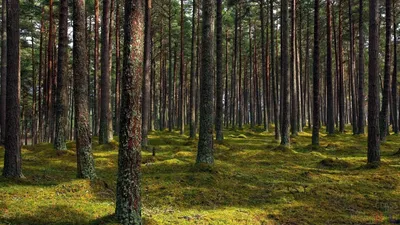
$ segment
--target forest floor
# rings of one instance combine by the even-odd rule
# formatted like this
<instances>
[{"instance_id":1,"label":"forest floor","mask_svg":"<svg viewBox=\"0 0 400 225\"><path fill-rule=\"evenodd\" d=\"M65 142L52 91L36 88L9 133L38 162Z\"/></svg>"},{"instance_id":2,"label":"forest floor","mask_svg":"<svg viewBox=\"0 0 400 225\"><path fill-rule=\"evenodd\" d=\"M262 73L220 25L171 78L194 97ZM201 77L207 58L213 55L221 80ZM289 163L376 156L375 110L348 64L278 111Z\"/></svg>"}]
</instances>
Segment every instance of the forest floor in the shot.
<instances>
[{"instance_id":1,"label":"forest floor","mask_svg":"<svg viewBox=\"0 0 400 225\"><path fill-rule=\"evenodd\" d=\"M366 167L367 137L348 134L328 136L321 132L321 148L311 148L311 134L310 129L291 139L291 149L280 148L272 133L248 130L240 131L225 131L225 141L215 144L215 166L198 168L194 164L196 156L196 141L190 141L187 136L180 136L178 132L151 132L150 137L150 149L143 150L142 169L142 214L146 224L336 224L400 224L400 155L395 153L400 149L400 137L391 135L381 148L382 166L376 169ZM70 150L59 156L50 144L41 144L34 146L24 146L22 151L24 179L16 180L0 179L0 224L114 224L113 220L116 180L118 146L117 142L101 146L94 138L93 147L98 179L92 182L76 179L76 159L74 142L67 144ZM0 148L0 161L3 161L4 149ZM156 152L156 157L151 156L153 148Z\"/></svg>"}]
</instances>

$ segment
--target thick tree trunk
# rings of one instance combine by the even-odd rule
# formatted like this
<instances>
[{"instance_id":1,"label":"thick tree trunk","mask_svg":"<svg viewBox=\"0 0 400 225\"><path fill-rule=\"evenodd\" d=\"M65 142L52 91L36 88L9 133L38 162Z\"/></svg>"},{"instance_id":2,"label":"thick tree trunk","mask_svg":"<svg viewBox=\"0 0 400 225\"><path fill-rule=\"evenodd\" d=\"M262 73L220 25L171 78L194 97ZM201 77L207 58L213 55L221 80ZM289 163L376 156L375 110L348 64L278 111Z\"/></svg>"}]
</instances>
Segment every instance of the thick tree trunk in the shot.
<instances>
[{"instance_id":1,"label":"thick tree trunk","mask_svg":"<svg viewBox=\"0 0 400 225\"><path fill-rule=\"evenodd\" d=\"M145 20L144 55L143 73L142 94L142 146L147 146L148 142L148 133L150 114L150 90L151 86L150 82L151 62L151 0L145 0Z\"/></svg>"},{"instance_id":2,"label":"thick tree trunk","mask_svg":"<svg viewBox=\"0 0 400 225\"><path fill-rule=\"evenodd\" d=\"M391 37L392 13L392 5L391 0L385 0L385 6L386 10L385 14L386 24L385 49L384 75L383 84L382 102L381 109L379 116L380 122L379 120L380 130L380 137L381 141L386 141L386 137L388 133L388 123L389 125L388 117L389 105L390 83L390 59L391 51L390 47Z\"/></svg>"},{"instance_id":3,"label":"thick tree trunk","mask_svg":"<svg viewBox=\"0 0 400 225\"><path fill-rule=\"evenodd\" d=\"M380 163L380 138L379 115L379 0L369 0L369 70L368 72L369 76L368 111L368 163Z\"/></svg>"},{"instance_id":4,"label":"thick tree trunk","mask_svg":"<svg viewBox=\"0 0 400 225\"><path fill-rule=\"evenodd\" d=\"M85 32L85 0L74 0L73 25L73 63L74 85L75 116L75 129L76 139L77 161L77 177L91 179L95 178L94 160L91 152L92 146L89 120L88 100L87 96L88 92L87 77L87 66Z\"/></svg>"},{"instance_id":5,"label":"thick tree trunk","mask_svg":"<svg viewBox=\"0 0 400 225\"><path fill-rule=\"evenodd\" d=\"M20 38L19 27L19 0L11 0L7 2L7 58L7 73L6 106L7 104L6 113L5 148L3 175L4 177L17 178L23 177L22 173L21 162L20 121L20 70L19 72L20 64L20 55L19 42Z\"/></svg>"},{"instance_id":6,"label":"thick tree trunk","mask_svg":"<svg viewBox=\"0 0 400 225\"><path fill-rule=\"evenodd\" d=\"M56 104L56 136L54 145L56 150L67 150L66 143L67 134L68 112L68 83L69 79L68 74L68 13L68 0L61 0L60 4L59 27L59 39L58 58L57 81Z\"/></svg>"},{"instance_id":7,"label":"thick tree trunk","mask_svg":"<svg viewBox=\"0 0 400 225\"><path fill-rule=\"evenodd\" d=\"M203 10L202 49L201 72L202 73L200 87L200 126L199 135L198 150L196 162L197 164L201 163L212 164L214 163L213 148L213 112L214 107L213 103L214 89L213 85L214 57L214 42L209 40L214 40L214 32L215 8L215 2L212 0L203 0L202 8Z\"/></svg>"},{"instance_id":8,"label":"thick tree trunk","mask_svg":"<svg viewBox=\"0 0 400 225\"><path fill-rule=\"evenodd\" d=\"M111 6L110 4L110 0L103 0L103 13L102 22L101 43L102 41L101 50L101 104L100 121L99 144L105 144L110 142L113 138L112 126L110 126L110 120L112 120L112 115L110 105L110 57L109 50L110 52L110 10Z\"/></svg>"},{"instance_id":9,"label":"thick tree trunk","mask_svg":"<svg viewBox=\"0 0 400 225\"><path fill-rule=\"evenodd\" d=\"M312 141L312 145L319 145L319 138L320 118L320 85L319 62L319 56L320 52L319 45L319 0L315 0L314 10L314 38L313 61L313 122Z\"/></svg>"},{"instance_id":10,"label":"thick tree trunk","mask_svg":"<svg viewBox=\"0 0 400 225\"><path fill-rule=\"evenodd\" d=\"M282 31L281 56L282 60L281 64L282 82L282 97L281 101L282 107L281 130L281 145L287 146L290 144L289 135L289 96L290 92L289 87L289 78L290 80L289 71L289 51L288 53L289 48L288 43L289 37L288 32L289 28L288 19L288 0L282 0Z\"/></svg>"},{"instance_id":11,"label":"thick tree trunk","mask_svg":"<svg viewBox=\"0 0 400 225\"><path fill-rule=\"evenodd\" d=\"M142 127L141 108L143 69L144 35L144 25L145 21L143 1L137 0L125 0L124 48L122 82L122 89L120 125L120 131L118 165L118 174L116 196L116 214L118 221L122 224L133 224L137 225L142 224L141 213L140 180L141 175L140 171L141 163L141 129Z\"/></svg>"},{"instance_id":12,"label":"thick tree trunk","mask_svg":"<svg viewBox=\"0 0 400 225\"><path fill-rule=\"evenodd\" d=\"M223 126L223 87L222 54L223 54L222 43L223 36L222 35L222 0L217 0L217 4L216 29L217 33L216 34L216 61L217 67L216 76L217 74L216 81L216 115L215 122L216 136L216 140L221 141L224 139L222 130Z\"/></svg>"}]
</instances>

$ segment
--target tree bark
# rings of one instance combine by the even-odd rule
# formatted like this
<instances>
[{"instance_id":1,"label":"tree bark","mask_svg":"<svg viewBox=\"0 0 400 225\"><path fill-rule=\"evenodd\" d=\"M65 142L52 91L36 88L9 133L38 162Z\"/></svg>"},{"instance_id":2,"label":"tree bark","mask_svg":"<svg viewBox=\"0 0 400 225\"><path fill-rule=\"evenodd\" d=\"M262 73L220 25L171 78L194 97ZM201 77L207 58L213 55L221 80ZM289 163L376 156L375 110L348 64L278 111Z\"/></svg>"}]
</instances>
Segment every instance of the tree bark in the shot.
<instances>
[{"instance_id":1,"label":"tree bark","mask_svg":"<svg viewBox=\"0 0 400 225\"><path fill-rule=\"evenodd\" d=\"M290 115L291 114L290 118L291 124L291 132L292 136L297 136L298 134L298 128L297 113L298 109L297 102L296 97L297 99L296 86L296 76L297 78L296 69L297 64L296 59L296 0L292 0L291 15L291 33L290 46L291 50L290 57L290 76L291 74L290 81L290 91L291 95L290 99L291 109Z\"/></svg>"},{"instance_id":2,"label":"tree bark","mask_svg":"<svg viewBox=\"0 0 400 225\"><path fill-rule=\"evenodd\" d=\"M289 73L289 63L288 42L289 38L288 31L289 27L288 22L288 0L282 0L282 26L281 51L281 56L282 60L281 65L282 89L282 108L281 131L281 144L286 146L290 145L289 134L289 93L290 93L289 86L289 82L288 84L290 78Z\"/></svg>"},{"instance_id":3,"label":"tree bark","mask_svg":"<svg viewBox=\"0 0 400 225\"><path fill-rule=\"evenodd\" d=\"M397 54L397 23L395 13L394 14L394 24L393 22L394 28L394 52L393 65L392 86L392 108L393 126L393 130L395 134L399 134L399 126L398 122L399 118L398 114L398 110L397 81L397 71L398 73L397 62L398 57ZM393 1L393 8L395 8L395 4Z\"/></svg>"},{"instance_id":4,"label":"tree bark","mask_svg":"<svg viewBox=\"0 0 400 225\"><path fill-rule=\"evenodd\" d=\"M364 100L365 102L364 93L364 44L363 23L363 0L360 0L359 3L359 69L358 80L359 78L358 87L358 133L360 134L364 134L365 119L365 111Z\"/></svg>"},{"instance_id":5,"label":"tree bark","mask_svg":"<svg viewBox=\"0 0 400 225\"><path fill-rule=\"evenodd\" d=\"M379 49L379 0L369 0L369 67L369 76L368 111L368 163L380 163L380 138L379 115Z\"/></svg>"},{"instance_id":6,"label":"tree bark","mask_svg":"<svg viewBox=\"0 0 400 225\"><path fill-rule=\"evenodd\" d=\"M191 55L191 64L190 81L191 79L190 86L190 139L194 139L196 136L196 118L195 120L196 114L196 96L197 90L196 88L197 84L197 80L195 71L196 65L196 61L195 57L196 51L195 45L196 39L195 34L196 36L196 18L197 4L196 0L193 0L192 24Z\"/></svg>"},{"instance_id":7,"label":"tree bark","mask_svg":"<svg viewBox=\"0 0 400 225\"><path fill-rule=\"evenodd\" d=\"M110 10L111 6L110 4L110 0L103 0L103 10L101 40L101 88L101 103L100 122L99 143L104 144L109 143L113 138L112 126L110 126L110 120L112 120L112 115L110 105L110 71L110 23Z\"/></svg>"},{"instance_id":8,"label":"tree bark","mask_svg":"<svg viewBox=\"0 0 400 225\"><path fill-rule=\"evenodd\" d=\"M56 150L67 150L66 142L67 134L68 112L68 83L69 79L68 74L68 13L68 0L61 0L60 4L59 21L59 37L58 60L57 78L56 107L56 134L55 141L54 145Z\"/></svg>"},{"instance_id":9,"label":"tree bark","mask_svg":"<svg viewBox=\"0 0 400 225\"><path fill-rule=\"evenodd\" d=\"M319 138L320 118L320 85L319 62L319 56L320 52L319 45L319 0L315 0L314 10L314 38L313 61L313 118L312 141L312 145L319 145Z\"/></svg>"},{"instance_id":10,"label":"tree bark","mask_svg":"<svg viewBox=\"0 0 400 225\"><path fill-rule=\"evenodd\" d=\"M151 62L151 4L151 0L145 0L145 20L144 55L144 65L143 63L144 71L143 69L142 97L142 146L147 146L148 142L148 133L150 114L150 90L151 86L150 82Z\"/></svg>"},{"instance_id":11,"label":"tree bark","mask_svg":"<svg viewBox=\"0 0 400 225\"><path fill-rule=\"evenodd\" d=\"M380 130L380 138L382 142L386 141L386 137L388 134L388 115L389 105L390 83L390 57L391 51L390 47L391 37L392 13L392 5L391 0L385 0L385 6L386 10L385 14L386 24L385 49L384 75L383 85L382 102L381 110L379 116L380 122L379 120Z\"/></svg>"},{"instance_id":12,"label":"tree bark","mask_svg":"<svg viewBox=\"0 0 400 225\"><path fill-rule=\"evenodd\" d=\"M20 38L19 27L19 0L9 0L6 7L7 9L7 70L6 106L7 104L6 113L5 147L4 161L3 176L11 178L19 178L23 177L22 172L21 157L20 122L20 70L19 72L20 64L20 55L19 42Z\"/></svg>"},{"instance_id":13,"label":"tree bark","mask_svg":"<svg viewBox=\"0 0 400 225\"><path fill-rule=\"evenodd\" d=\"M1 130L0 143L4 143L6 134L6 100L7 70L7 31L7 22L6 18L7 14L6 9L6 0L2 0L2 15L1 36L1 93L0 102L1 100L0 109L0 124Z\"/></svg>"},{"instance_id":14,"label":"tree bark","mask_svg":"<svg viewBox=\"0 0 400 225\"><path fill-rule=\"evenodd\" d=\"M74 85L75 117L75 129L76 139L77 161L77 177L80 178L92 179L96 177L95 172L94 161L92 154L91 137L89 121L88 99L87 96L88 92L87 77L87 63L85 34L86 30L85 25L85 0L74 0L73 9L74 7L73 18L73 63Z\"/></svg>"},{"instance_id":15,"label":"tree bark","mask_svg":"<svg viewBox=\"0 0 400 225\"><path fill-rule=\"evenodd\" d=\"M222 130L223 126L223 85L222 56L223 52L222 45L222 37L223 39L222 32L222 0L217 0L217 4L216 29L217 33L216 34L216 62L217 66L216 77L217 75L216 82L216 116L215 120L216 138L217 141L221 141L224 139Z\"/></svg>"},{"instance_id":16,"label":"tree bark","mask_svg":"<svg viewBox=\"0 0 400 225\"><path fill-rule=\"evenodd\" d=\"M332 32L331 25L332 27L331 5L331 0L327 0L327 39L328 37L327 44L327 79L326 83L327 87L327 128L328 134L334 134L334 110L333 89L333 81L332 76L333 78L332 69Z\"/></svg>"},{"instance_id":17,"label":"tree bark","mask_svg":"<svg viewBox=\"0 0 400 225\"><path fill-rule=\"evenodd\" d=\"M118 221L122 224L133 224L137 225L142 224L141 213L140 180L141 175L140 171L141 163L141 129L142 125L141 110L143 67L144 37L144 25L145 21L144 10L144 3L140 0L125 0L124 46L122 84L122 89L120 125L119 153L118 160L118 174L116 196L116 214Z\"/></svg>"},{"instance_id":18,"label":"tree bark","mask_svg":"<svg viewBox=\"0 0 400 225\"><path fill-rule=\"evenodd\" d=\"M99 16L99 0L95 0L94 3L95 13L95 17L94 34L95 32L94 39L95 44L94 51L94 75L93 73L94 79L94 88L93 94L94 98L93 103L94 101L93 112L93 134L96 135L98 134L99 116L99 108L100 92L100 88L98 80L99 60L99 25L100 21Z\"/></svg>"},{"instance_id":19,"label":"tree bark","mask_svg":"<svg viewBox=\"0 0 400 225\"><path fill-rule=\"evenodd\" d=\"M197 158L196 162L197 164L201 163L212 164L214 163L213 148L213 112L214 106L213 102L214 90L213 84L214 58L214 42L209 40L214 40L214 32L215 8L215 2L212 0L203 0L202 8L203 10L202 48L201 57L201 71L202 73L200 87L200 126L198 148Z\"/></svg>"}]
</instances>

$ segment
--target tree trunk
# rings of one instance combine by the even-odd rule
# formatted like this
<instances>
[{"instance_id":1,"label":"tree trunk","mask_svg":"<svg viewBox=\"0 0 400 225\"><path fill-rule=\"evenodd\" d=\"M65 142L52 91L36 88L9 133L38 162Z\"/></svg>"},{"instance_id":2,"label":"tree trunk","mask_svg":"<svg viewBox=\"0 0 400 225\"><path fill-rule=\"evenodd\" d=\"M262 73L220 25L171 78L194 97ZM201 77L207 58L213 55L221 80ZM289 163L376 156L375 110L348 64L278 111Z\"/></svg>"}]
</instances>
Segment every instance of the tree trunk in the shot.
<instances>
[{"instance_id":1,"label":"tree trunk","mask_svg":"<svg viewBox=\"0 0 400 225\"><path fill-rule=\"evenodd\" d=\"M66 143L67 132L68 114L68 79L69 81L68 72L68 8L68 0L63 0L60 2L59 29L59 37L58 60L58 65L56 101L56 136L54 145L56 150L67 150Z\"/></svg>"},{"instance_id":2,"label":"tree trunk","mask_svg":"<svg viewBox=\"0 0 400 225\"><path fill-rule=\"evenodd\" d=\"M115 125L115 131L118 135L119 131L120 121L119 117L120 115L120 80L121 75L120 44L120 1L116 0L116 10L115 15L116 16L115 23L115 47L116 69L115 90L115 118L116 116Z\"/></svg>"},{"instance_id":3,"label":"tree trunk","mask_svg":"<svg viewBox=\"0 0 400 225\"><path fill-rule=\"evenodd\" d=\"M274 45L275 47L274 40L275 40L274 33L275 29L274 28L274 17L273 8L274 10L273 0L270 0L270 16L271 44L270 52L271 56L271 70L270 75L271 73L272 86L271 84L272 90L273 105L274 113L275 134L275 140L279 140L280 138L279 123L279 115L278 104L277 97L278 99L277 90L277 73L275 73L275 58Z\"/></svg>"},{"instance_id":4,"label":"tree trunk","mask_svg":"<svg viewBox=\"0 0 400 225\"><path fill-rule=\"evenodd\" d=\"M339 57L338 55L339 61L339 72L338 89L339 115L339 132L344 133L345 129L345 111L344 106L345 108L344 100L345 102L344 85L344 78L343 57L343 44L342 29L343 31L342 22L342 0L339 0Z\"/></svg>"},{"instance_id":5,"label":"tree trunk","mask_svg":"<svg viewBox=\"0 0 400 225\"><path fill-rule=\"evenodd\" d=\"M359 3L359 69L358 80L359 78L358 87L358 133L360 134L364 134L365 118L364 95L364 44L363 23L363 0L360 0Z\"/></svg>"},{"instance_id":6,"label":"tree trunk","mask_svg":"<svg viewBox=\"0 0 400 225\"><path fill-rule=\"evenodd\" d=\"M143 69L142 97L142 146L147 146L148 142L148 131L150 115L150 90L151 86L150 82L151 62L151 0L145 0L145 20L144 55L144 65L143 63L144 71Z\"/></svg>"},{"instance_id":7,"label":"tree trunk","mask_svg":"<svg viewBox=\"0 0 400 225\"><path fill-rule=\"evenodd\" d=\"M196 36L195 38L196 31L195 33L196 27L196 18L197 4L196 0L193 0L192 24L192 29L191 50L191 73L190 71L191 76L190 81L191 79L190 88L190 139L194 139L196 136L196 124L195 120L196 114L195 108L196 102L196 92L197 94L196 85L197 87L196 80L196 75L195 71L196 65L195 52L196 52L195 48L195 44Z\"/></svg>"},{"instance_id":8,"label":"tree trunk","mask_svg":"<svg viewBox=\"0 0 400 225\"><path fill-rule=\"evenodd\" d=\"M350 46L349 75L350 84L351 103L352 109L351 113L352 120L351 118L353 130L353 134L357 134L358 133L357 128L358 128L357 117L356 109L357 107L354 88L354 32L353 28L352 11L352 2L353 1L349 0L349 22L350 44L349 48Z\"/></svg>"},{"instance_id":9,"label":"tree trunk","mask_svg":"<svg viewBox=\"0 0 400 225\"><path fill-rule=\"evenodd\" d=\"M327 39L328 37L327 44L327 75L326 79L327 79L326 83L327 87L327 128L328 134L334 134L334 110L333 89L333 81L332 76L333 78L332 69L332 33L331 28L332 24L331 7L331 0L327 0Z\"/></svg>"},{"instance_id":10,"label":"tree trunk","mask_svg":"<svg viewBox=\"0 0 400 225\"><path fill-rule=\"evenodd\" d=\"M380 138L382 142L386 141L386 137L388 133L388 113L389 105L390 83L390 56L391 52L390 48L391 36L392 14L392 8L391 0L385 0L386 16L385 14L386 24L385 50L384 74L383 87L382 99L382 103L381 110L379 116L380 122L379 120L380 130Z\"/></svg>"},{"instance_id":11,"label":"tree trunk","mask_svg":"<svg viewBox=\"0 0 400 225\"><path fill-rule=\"evenodd\" d=\"M216 83L216 116L215 120L216 138L217 141L221 141L224 139L222 130L223 126L223 87L222 54L223 54L222 43L222 0L217 0L217 4L216 29L217 33L216 34L216 57L217 69L216 74L217 72Z\"/></svg>"},{"instance_id":12,"label":"tree trunk","mask_svg":"<svg viewBox=\"0 0 400 225\"><path fill-rule=\"evenodd\" d=\"M110 142L113 138L112 125L110 128L110 120L112 120L112 115L110 105L110 53L109 55L110 47L110 10L111 6L110 4L110 0L103 0L103 15L102 19L101 42L101 90L101 104L100 121L99 144L105 144Z\"/></svg>"},{"instance_id":13,"label":"tree trunk","mask_svg":"<svg viewBox=\"0 0 400 225\"><path fill-rule=\"evenodd\" d=\"M171 14L172 6L172 0L169 0L169 4L168 23L168 46L169 56L168 75L168 79L169 77L168 84L169 92L168 101L168 105L169 103L168 110L168 130L171 132L173 128L173 100L174 102L173 95L174 95L173 90L173 66L172 61L173 57L172 42L172 12Z\"/></svg>"},{"instance_id":14,"label":"tree trunk","mask_svg":"<svg viewBox=\"0 0 400 225\"><path fill-rule=\"evenodd\" d=\"M203 0L202 8L203 10L202 49L201 58L202 56L201 65L201 71L202 73L200 87L200 128L199 135L198 150L196 162L197 164L201 163L212 164L214 163L213 148L213 111L214 106L213 103L214 89L213 84L214 58L214 42L209 40L214 40L214 30L215 8L215 4L213 0Z\"/></svg>"},{"instance_id":15,"label":"tree trunk","mask_svg":"<svg viewBox=\"0 0 400 225\"><path fill-rule=\"evenodd\" d=\"M185 1L181 0L181 4L180 25L180 71L180 76L179 105L178 113L179 117L178 122L179 123L178 127L180 128L180 134L182 135L184 132L184 124L185 126L184 119L184 69L184 19L184 2Z\"/></svg>"},{"instance_id":16,"label":"tree trunk","mask_svg":"<svg viewBox=\"0 0 400 225\"><path fill-rule=\"evenodd\" d=\"M265 36L265 32L264 5L264 0L260 0L260 11L261 31L261 45L262 59L261 57L262 63L262 69L263 89L263 120L264 130L268 131L267 122L267 80L266 57Z\"/></svg>"},{"instance_id":17,"label":"tree trunk","mask_svg":"<svg viewBox=\"0 0 400 225\"><path fill-rule=\"evenodd\" d=\"M6 100L7 70L7 31L7 25L6 18L7 14L6 9L6 0L2 0L2 15L1 36L1 95L0 99L1 103L0 106L0 124L1 132L0 143L4 143L6 134Z\"/></svg>"},{"instance_id":18,"label":"tree trunk","mask_svg":"<svg viewBox=\"0 0 400 225\"><path fill-rule=\"evenodd\" d=\"M319 45L319 0L315 0L314 13L314 38L313 61L313 122L312 141L312 145L319 145L319 138L320 118L320 85L319 62L319 56L320 52Z\"/></svg>"},{"instance_id":19,"label":"tree trunk","mask_svg":"<svg viewBox=\"0 0 400 225\"><path fill-rule=\"evenodd\" d=\"M94 75L93 73L94 78L93 99L94 97L93 103L94 101L93 112L93 134L96 135L98 134L99 116L99 105L98 105L100 98L99 100L100 93L99 95L100 88L98 80L99 60L99 25L100 21L99 16L99 0L95 0L94 2L95 14L95 22L94 29L95 36L94 34L95 41L94 39L95 44L94 51Z\"/></svg>"},{"instance_id":20,"label":"tree trunk","mask_svg":"<svg viewBox=\"0 0 400 225\"><path fill-rule=\"evenodd\" d=\"M380 163L380 138L379 115L379 49L379 0L369 0L369 70L368 72L369 76L368 111L368 163Z\"/></svg>"},{"instance_id":21,"label":"tree trunk","mask_svg":"<svg viewBox=\"0 0 400 225\"><path fill-rule=\"evenodd\" d=\"M282 100L281 98L282 104L282 108L281 131L281 144L286 146L290 145L289 134L289 93L290 93L289 86L289 82L288 84L290 78L289 73L289 63L288 42L289 38L288 31L289 27L288 20L288 0L282 0L282 31L281 46L282 50L281 56L282 60L281 64L282 82Z\"/></svg>"},{"instance_id":22,"label":"tree trunk","mask_svg":"<svg viewBox=\"0 0 400 225\"><path fill-rule=\"evenodd\" d=\"M291 109L290 115L291 114L290 118L291 124L291 133L294 137L298 135L298 131L297 110L298 110L296 98L297 98L296 87L296 76L297 78L296 69L296 35L296 0L292 0L291 15L291 33L290 46L291 50L290 57L290 76L291 74L290 81L290 91L291 95L290 99Z\"/></svg>"},{"instance_id":23,"label":"tree trunk","mask_svg":"<svg viewBox=\"0 0 400 225\"><path fill-rule=\"evenodd\" d=\"M118 174L116 196L116 214L118 221L122 224L142 224L141 215L140 181L141 153L141 124L142 120L141 115L141 102L143 71L144 33L144 25L145 21L143 1L135 0L125 0L124 51L122 81L122 88L120 126L120 130L118 166Z\"/></svg>"},{"instance_id":24,"label":"tree trunk","mask_svg":"<svg viewBox=\"0 0 400 225\"><path fill-rule=\"evenodd\" d=\"M74 0L73 27L73 63L74 85L75 116L75 129L76 139L77 161L77 177L91 179L95 178L95 174L94 161L91 150L91 137L89 121L88 99L87 96L88 92L87 77L87 66L85 34L86 29L85 26L85 0Z\"/></svg>"},{"instance_id":25,"label":"tree trunk","mask_svg":"<svg viewBox=\"0 0 400 225\"><path fill-rule=\"evenodd\" d=\"M7 47L7 68L6 101L7 108L6 109L6 117L5 144L4 164L3 173L3 177L18 178L23 177L21 165L21 153L20 130L20 75L19 71L20 55L19 42L20 38L19 27L19 0L11 0L7 2Z\"/></svg>"},{"instance_id":26,"label":"tree trunk","mask_svg":"<svg viewBox=\"0 0 400 225\"><path fill-rule=\"evenodd\" d=\"M396 16L394 16L394 24L393 22L394 28L394 52L393 67L392 86L392 108L393 126L393 130L395 134L399 134L399 126L398 121L399 117L398 115L398 111L397 82L397 74L398 70L397 65L397 58L398 60L397 53L397 25ZM393 3L394 8L395 8L394 1ZM394 15L396 15L395 12Z\"/></svg>"}]
</instances>

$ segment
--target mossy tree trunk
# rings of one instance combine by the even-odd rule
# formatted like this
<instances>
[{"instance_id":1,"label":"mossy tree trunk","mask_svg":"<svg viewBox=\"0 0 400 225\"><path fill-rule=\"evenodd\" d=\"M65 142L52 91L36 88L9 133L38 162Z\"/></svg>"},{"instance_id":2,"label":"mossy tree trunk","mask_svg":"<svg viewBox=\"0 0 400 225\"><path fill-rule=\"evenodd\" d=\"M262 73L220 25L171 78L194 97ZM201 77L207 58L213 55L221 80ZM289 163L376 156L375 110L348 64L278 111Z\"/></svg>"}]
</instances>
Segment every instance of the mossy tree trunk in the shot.
<instances>
[{"instance_id":1,"label":"mossy tree trunk","mask_svg":"<svg viewBox=\"0 0 400 225\"><path fill-rule=\"evenodd\" d=\"M58 60L58 66L56 98L56 125L55 150L67 150L66 143L67 130L68 116L68 83L69 79L68 74L68 13L68 0L61 0L60 4L59 23L59 37Z\"/></svg>"},{"instance_id":2,"label":"mossy tree trunk","mask_svg":"<svg viewBox=\"0 0 400 225\"><path fill-rule=\"evenodd\" d=\"M20 62L20 53L19 42L20 38L19 27L19 0L9 0L7 3L7 57L7 73L6 106L7 104L6 113L5 146L4 162L3 175L4 177L17 178L23 177L22 173L21 162L20 121L20 74L19 70Z\"/></svg>"},{"instance_id":3,"label":"mossy tree trunk","mask_svg":"<svg viewBox=\"0 0 400 225\"><path fill-rule=\"evenodd\" d=\"M121 110L120 121L120 134L118 164L118 172L116 202L116 214L118 221L122 224L132 224L137 225L142 224L141 215L140 184L141 149L142 126L141 109L143 69L144 29L145 18L144 17L144 2L141 0L125 0L124 52L123 61Z\"/></svg>"},{"instance_id":4,"label":"mossy tree trunk","mask_svg":"<svg viewBox=\"0 0 400 225\"><path fill-rule=\"evenodd\" d=\"M380 163L380 138L379 115L379 100L380 102L379 93L379 27L379 0L369 0L369 67L369 76L368 83L369 81L368 106L368 163Z\"/></svg>"},{"instance_id":5,"label":"mossy tree trunk","mask_svg":"<svg viewBox=\"0 0 400 225\"><path fill-rule=\"evenodd\" d=\"M85 178L92 179L96 176L95 173L94 161L91 150L92 147L89 120L88 100L87 95L88 95L87 62L87 56L85 34L86 30L85 25L85 0L74 0L73 24L73 63L74 85L75 116L76 152L77 150L77 178Z\"/></svg>"},{"instance_id":6,"label":"mossy tree trunk","mask_svg":"<svg viewBox=\"0 0 400 225\"><path fill-rule=\"evenodd\" d=\"M215 9L215 2L212 0L203 0L202 4L203 14L202 13L203 19L201 63L201 73L202 71L200 86L200 124L198 148L197 158L196 162L197 164L201 163L212 164L214 163L213 146L213 102L214 90L213 83L214 59L214 42L209 40L214 40L214 31Z\"/></svg>"}]
</instances>

